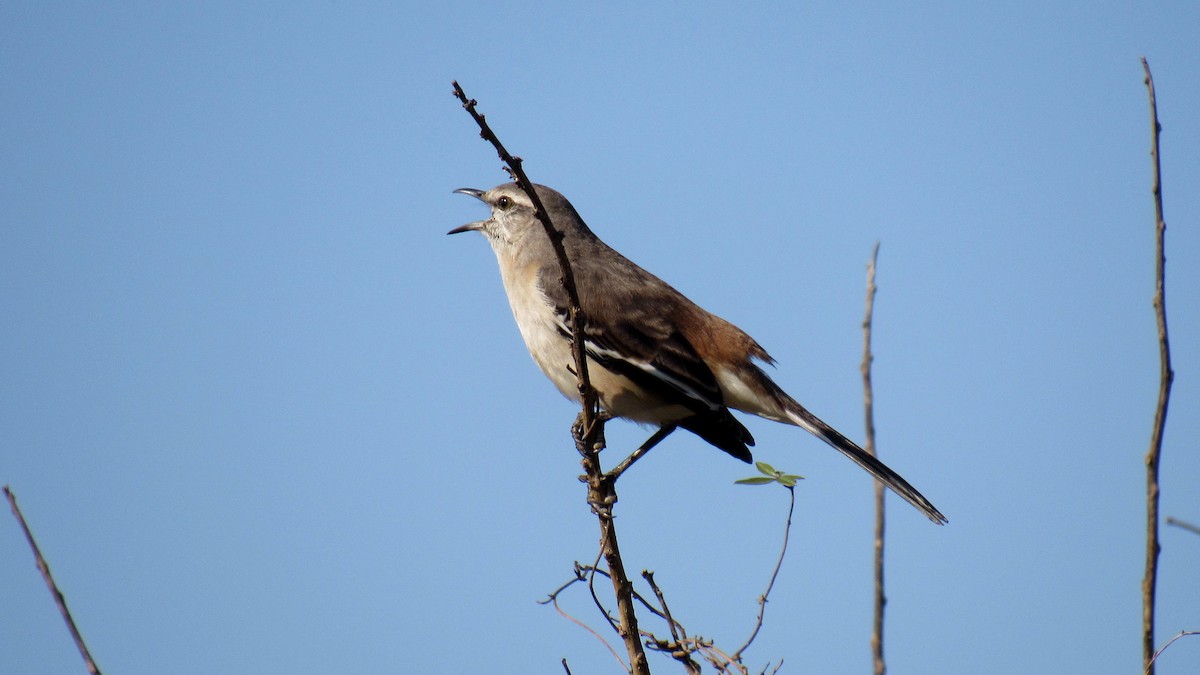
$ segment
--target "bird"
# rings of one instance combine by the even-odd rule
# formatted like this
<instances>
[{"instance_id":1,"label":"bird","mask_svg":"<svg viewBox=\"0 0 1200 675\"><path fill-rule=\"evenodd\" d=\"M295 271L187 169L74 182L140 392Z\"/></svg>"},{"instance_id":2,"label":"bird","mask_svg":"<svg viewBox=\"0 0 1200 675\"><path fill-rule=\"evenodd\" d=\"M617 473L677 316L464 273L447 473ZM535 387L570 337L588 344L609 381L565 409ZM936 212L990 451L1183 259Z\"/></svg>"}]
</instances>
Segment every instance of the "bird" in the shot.
<instances>
[{"instance_id":1,"label":"bird","mask_svg":"<svg viewBox=\"0 0 1200 675\"><path fill-rule=\"evenodd\" d=\"M730 409L804 429L845 455L938 525L948 523L947 517L900 475L809 411L775 383L759 364L774 365L774 358L744 330L704 309L665 282L608 246L589 228L569 201L560 193L541 184L533 187L560 236L573 272L581 309L586 319L583 339L591 384L605 414L665 429L683 428L739 460L752 462L753 436ZM533 202L520 185L512 181L487 190L461 188L453 192L475 197L490 208L490 217L455 228L446 233L480 232L487 239L497 258L501 278L517 327L535 363L565 397L580 401L573 357L568 295L561 282L562 273L550 239L537 216Z\"/></svg>"}]
</instances>

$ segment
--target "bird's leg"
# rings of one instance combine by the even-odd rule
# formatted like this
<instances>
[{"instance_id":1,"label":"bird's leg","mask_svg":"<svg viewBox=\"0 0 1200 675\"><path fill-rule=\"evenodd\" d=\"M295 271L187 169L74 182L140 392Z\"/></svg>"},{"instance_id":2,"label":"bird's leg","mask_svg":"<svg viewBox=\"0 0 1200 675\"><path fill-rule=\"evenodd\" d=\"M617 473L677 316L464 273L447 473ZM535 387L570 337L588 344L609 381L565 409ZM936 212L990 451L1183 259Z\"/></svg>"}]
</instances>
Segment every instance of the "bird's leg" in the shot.
<instances>
[{"instance_id":1,"label":"bird's leg","mask_svg":"<svg viewBox=\"0 0 1200 675\"><path fill-rule=\"evenodd\" d=\"M616 502L615 481L637 461L668 436L677 428L677 424L669 424L661 427L629 456L608 472L600 473L598 451L603 445L590 451L584 445L582 433L584 422L582 413L573 425L577 448L583 457L586 474L579 477L581 481L589 484L589 502L595 512L605 518L611 518L611 507Z\"/></svg>"},{"instance_id":2,"label":"bird's leg","mask_svg":"<svg viewBox=\"0 0 1200 675\"><path fill-rule=\"evenodd\" d=\"M629 456L606 474L606 478L614 481L618 478L637 461L668 436L677 428L677 424L668 424L661 427L646 441Z\"/></svg>"}]
</instances>

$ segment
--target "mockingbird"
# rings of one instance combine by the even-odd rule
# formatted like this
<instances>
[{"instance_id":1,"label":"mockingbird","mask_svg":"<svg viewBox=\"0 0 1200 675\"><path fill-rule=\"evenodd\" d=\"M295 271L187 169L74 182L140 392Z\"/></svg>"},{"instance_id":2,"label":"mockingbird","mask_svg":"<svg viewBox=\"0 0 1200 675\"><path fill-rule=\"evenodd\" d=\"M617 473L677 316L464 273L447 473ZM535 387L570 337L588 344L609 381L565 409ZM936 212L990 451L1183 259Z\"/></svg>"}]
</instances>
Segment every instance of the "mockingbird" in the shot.
<instances>
[{"instance_id":1,"label":"mockingbird","mask_svg":"<svg viewBox=\"0 0 1200 675\"><path fill-rule=\"evenodd\" d=\"M683 427L739 460L749 462L754 441L749 431L730 413L731 408L779 422L802 427L844 454L939 525L948 520L902 477L789 397L754 361L772 364L773 359L747 332L708 312L601 241L587 226L566 198L552 189L540 185L535 188L555 227L563 234L563 244L571 262L586 323L584 342L591 384L607 414L668 429ZM501 276L518 328L536 364L566 397L579 400L567 318L568 301L556 255L527 194L514 182L485 191L467 188L454 191L476 197L491 207L491 217L453 229L448 234L477 230L487 237L498 260Z\"/></svg>"}]
</instances>

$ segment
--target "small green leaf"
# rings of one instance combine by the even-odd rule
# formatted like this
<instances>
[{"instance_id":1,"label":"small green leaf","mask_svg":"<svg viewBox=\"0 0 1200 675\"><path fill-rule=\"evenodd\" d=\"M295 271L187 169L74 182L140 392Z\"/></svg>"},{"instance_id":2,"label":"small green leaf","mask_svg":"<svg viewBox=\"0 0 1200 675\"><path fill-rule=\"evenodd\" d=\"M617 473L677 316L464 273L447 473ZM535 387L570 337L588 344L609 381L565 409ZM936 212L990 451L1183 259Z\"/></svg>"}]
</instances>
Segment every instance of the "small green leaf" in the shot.
<instances>
[{"instance_id":1,"label":"small green leaf","mask_svg":"<svg viewBox=\"0 0 1200 675\"><path fill-rule=\"evenodd\" d=\"M775 477L758 476L746 478L735 481L736 484L751 485L761 485L776 482Z\"/></svg>"},{"instance_id":2,"label":"small green leaf","mask_svg":"<svg viewBox=\"0 0 1200 675\"><path fill-rule=\"evenodd\" d=\"M758 470L765 475L774 477L778 472L769 464L765 462L759 461L754 464Z\"/></svg>"}]
</instances>

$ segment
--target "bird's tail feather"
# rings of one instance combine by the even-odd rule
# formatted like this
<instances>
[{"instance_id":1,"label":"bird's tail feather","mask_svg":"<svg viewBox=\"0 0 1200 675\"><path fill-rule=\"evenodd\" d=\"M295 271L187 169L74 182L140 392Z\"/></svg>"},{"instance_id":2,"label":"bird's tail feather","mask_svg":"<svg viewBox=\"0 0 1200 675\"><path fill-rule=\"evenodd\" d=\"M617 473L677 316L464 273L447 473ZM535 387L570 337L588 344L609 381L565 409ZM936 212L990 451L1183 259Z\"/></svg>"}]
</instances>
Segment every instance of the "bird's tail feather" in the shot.
<instances>
[{"instance_id":1,"label":"bird's tail feather","mask_svg":"<svg viewBox=\"0 0 1200 675\"><path fill-rule=\"evenodd\" d=\"M789 421L805 429L838 450L874 476L878 480L923 513L933 522L940 525L948 522L947 518L925 497L901 476L794 401L788 400L785 405Z\"/></svg>"}]
</instances>

